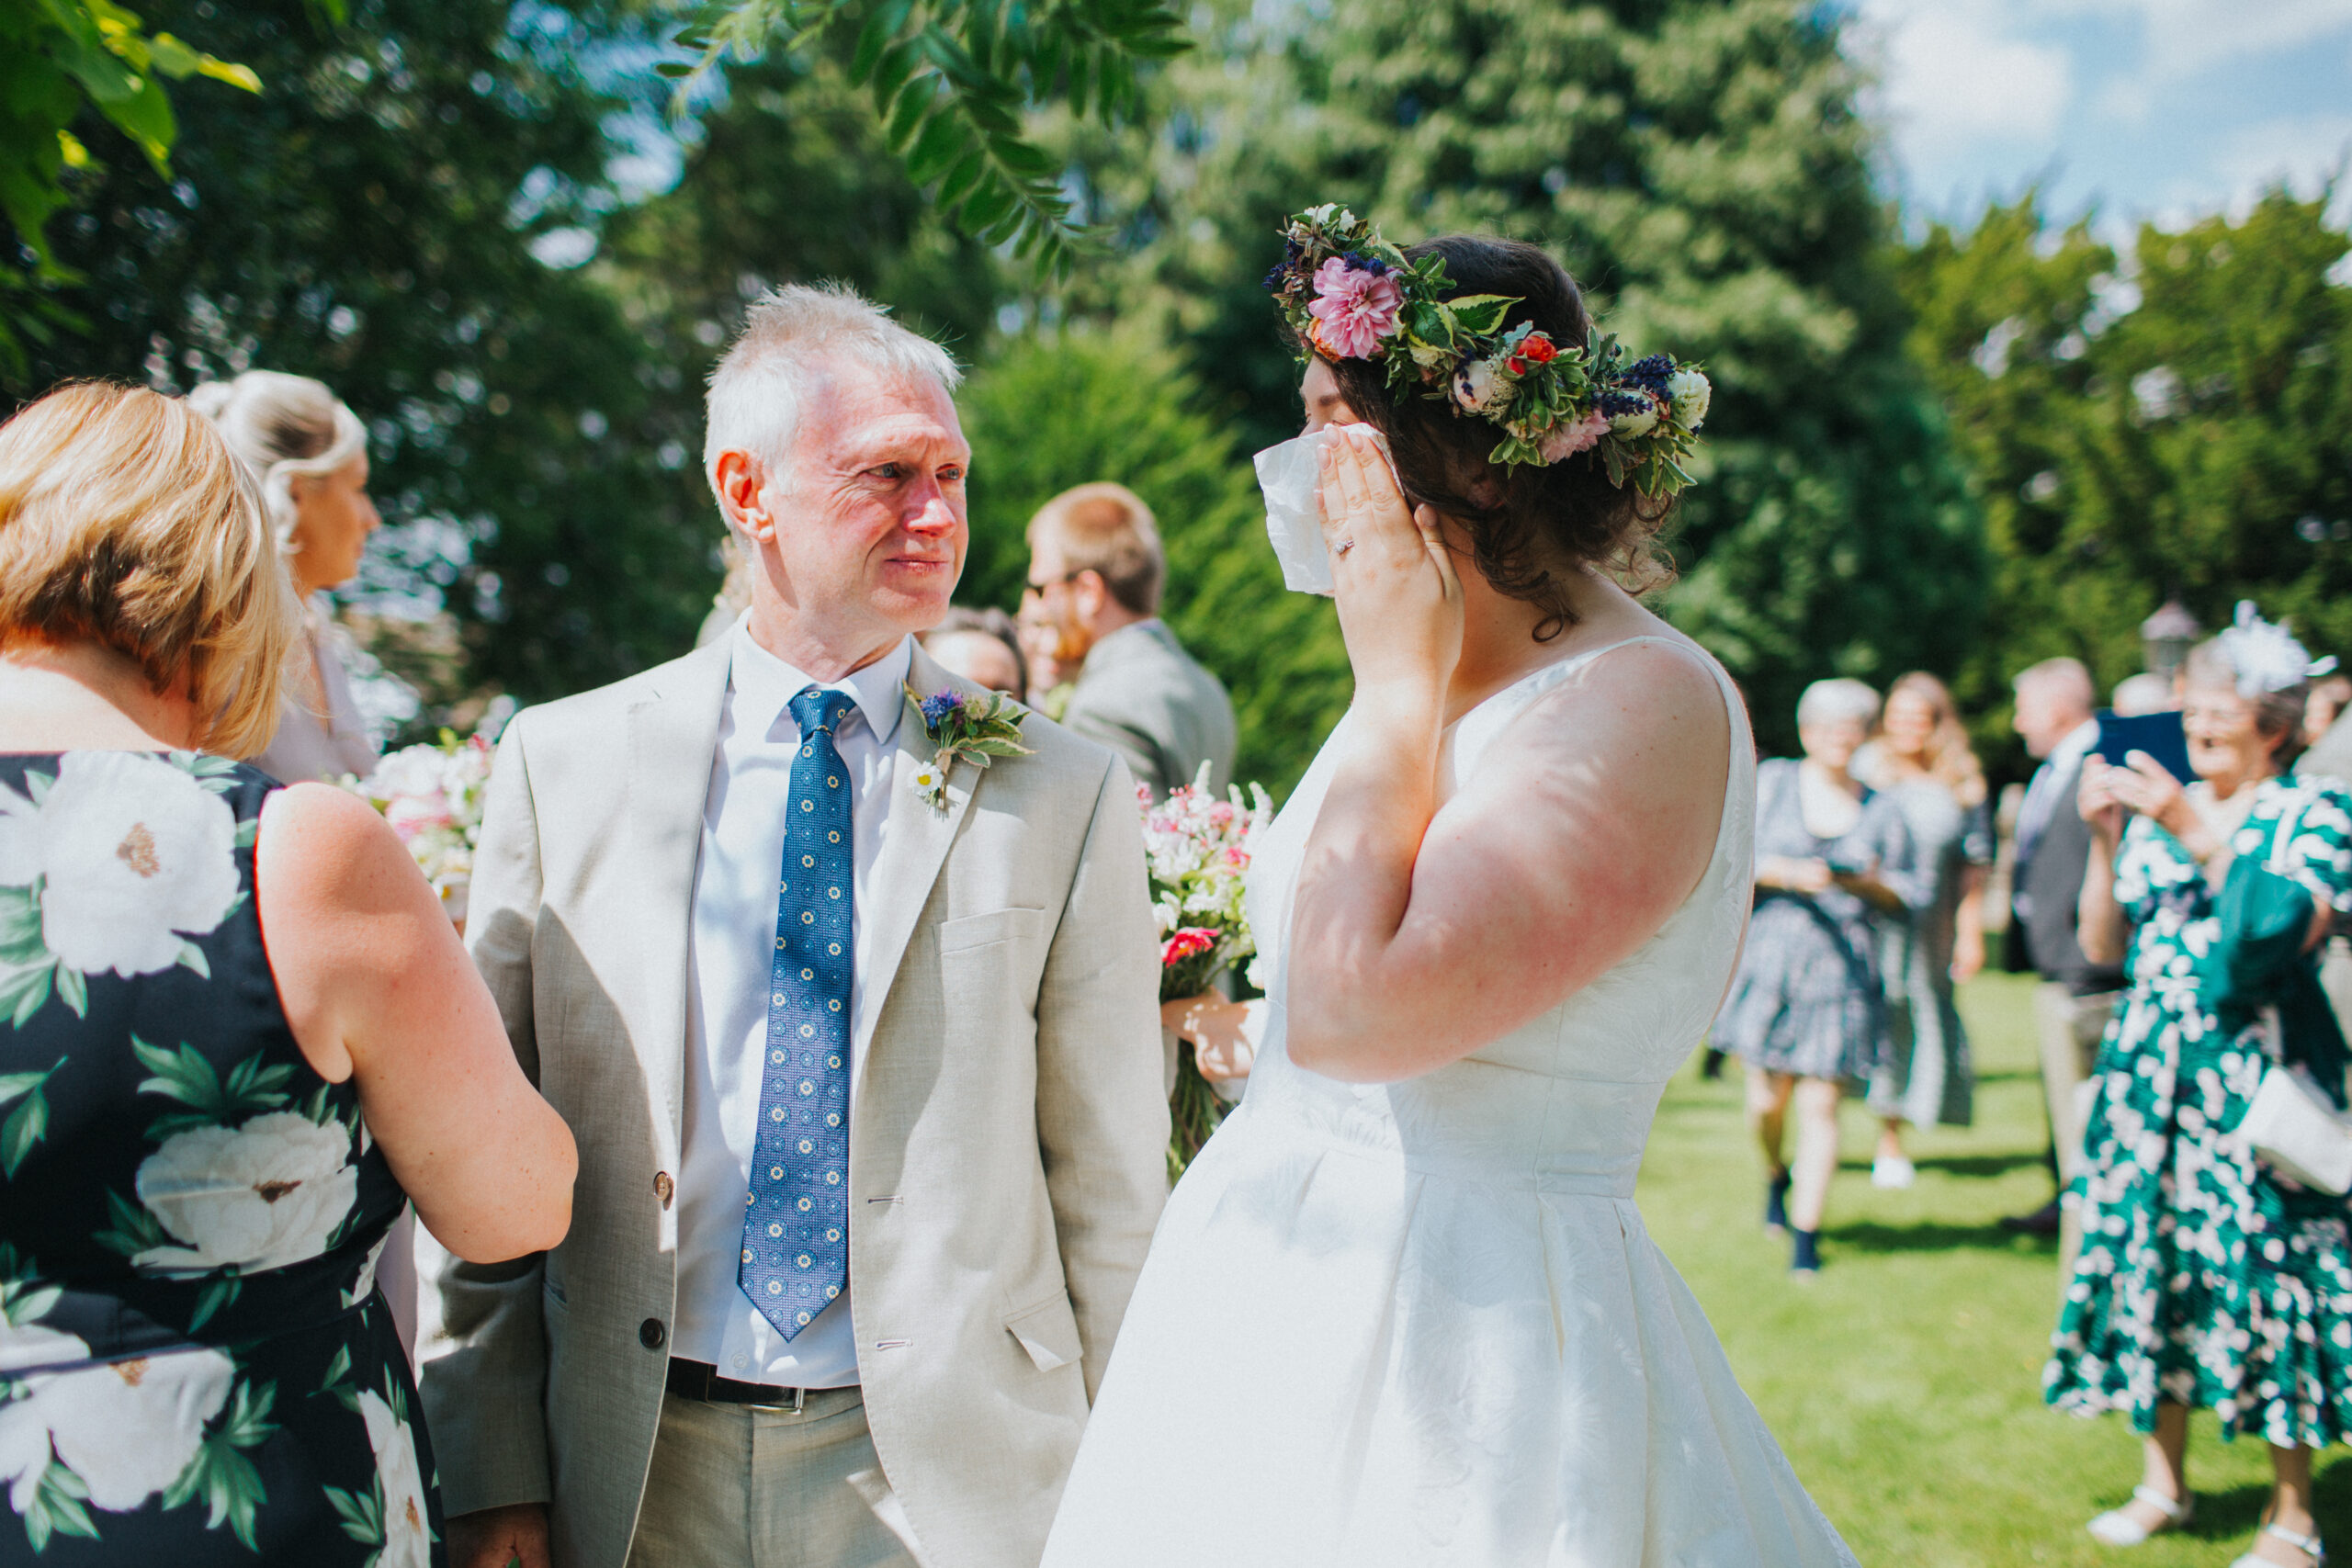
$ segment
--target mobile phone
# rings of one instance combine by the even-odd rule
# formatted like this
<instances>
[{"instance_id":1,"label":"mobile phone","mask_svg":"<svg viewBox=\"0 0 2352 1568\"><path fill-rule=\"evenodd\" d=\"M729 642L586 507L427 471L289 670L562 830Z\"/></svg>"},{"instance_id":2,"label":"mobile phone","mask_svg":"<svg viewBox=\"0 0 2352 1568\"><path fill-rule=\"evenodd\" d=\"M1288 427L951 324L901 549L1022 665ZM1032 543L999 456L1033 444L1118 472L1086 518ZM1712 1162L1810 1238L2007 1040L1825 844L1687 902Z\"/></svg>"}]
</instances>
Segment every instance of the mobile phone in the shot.
<instances>
[{"instance_id":1,"label":"mobile phone","mask_svg":"<svg viewBox=\"0 0 2352 1568\"><path fill-rule=\"evenodd\" d=\"M2099 734L2093 753L2113 765L2124 767L2129 753L2135 750L2148 754L2183 784L2195 782L2197 776L2189 763L2181 716L2174 711L2120 717L2111 710L2100 710L2096 716Z\"/></svg>"}]
</instances>

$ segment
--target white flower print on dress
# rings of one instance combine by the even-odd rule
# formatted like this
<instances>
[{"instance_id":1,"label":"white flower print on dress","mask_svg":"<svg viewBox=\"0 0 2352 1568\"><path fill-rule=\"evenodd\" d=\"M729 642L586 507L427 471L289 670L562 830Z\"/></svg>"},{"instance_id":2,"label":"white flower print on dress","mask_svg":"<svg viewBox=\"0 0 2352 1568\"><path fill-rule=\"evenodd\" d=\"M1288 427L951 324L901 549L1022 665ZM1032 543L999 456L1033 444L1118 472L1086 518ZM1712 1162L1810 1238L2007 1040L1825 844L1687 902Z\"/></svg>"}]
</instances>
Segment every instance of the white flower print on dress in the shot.
<instances>
[{"instance_id":1,"label":"white flower print on dress","mask_svg":"<svg viewBox=\"0 0 2352 1568\"><path fill-rule=\"evenodd\" d=\"M383 1540L377 1568L431 1568L431 1537L422 1475L410 1427L382 1397L371 1391L358 1393L358 1404L377 1461Z\"/></svg>"},{"instance_id":2,"label":"white flower print on dress","mask_svg":"<svg viewBox=\"0 0 2352 1568\"><path fill-rule=\"evenodd\" d=\"M9 1480L11 1506L20 1515L28 1511L51 1454L85 1484L90 1505L110 1512L131 1512L178 1480L201 1446L206 1424L222 1409L231 1393L235 1367L228 1356L211 1348L193 1348L23 1379L23 1395L0 1408L0 1476ZM0 1336L0 1359L13 1366L74 1360L88 1356L88 1346L74 1335L23 1325Z\"/></svg>"},{"instance_id":3,"label":"white flower print on dress","mask_svg":"<svg viewBox=\"0 0 2352 1568\"><path fill-rule=\"evenodd\" d=\"M40 944L58 964L85 975L109 971L123 976L159 972L181 962L190 939L217 929L237 903L241 885L234 856L239 829L232 807L185 770L159 758L138 753L93 750L68 752L38 801L0 788L0 887L28 887L40 882Z\"/></svg>"},{"instance_id":4,"label":"white flower print on dress","mask_svg":"<svg viewBox=\"0 0 2352 1568\"><path fill-rule=\"evenodd\" d=\"M141 1165L136 1182L140 1201L183 1246L151 1247L131 1258L139 1269L167 1273L202 1273L232 1267L248 1275L320 1256L357 1200L357 1168L349 1162L351 1137L338 1123L320 1124L294 1111L277 1111L254 1117L237 1128L202 1127L175 1134Z\"/></svg>"}]
</instances>

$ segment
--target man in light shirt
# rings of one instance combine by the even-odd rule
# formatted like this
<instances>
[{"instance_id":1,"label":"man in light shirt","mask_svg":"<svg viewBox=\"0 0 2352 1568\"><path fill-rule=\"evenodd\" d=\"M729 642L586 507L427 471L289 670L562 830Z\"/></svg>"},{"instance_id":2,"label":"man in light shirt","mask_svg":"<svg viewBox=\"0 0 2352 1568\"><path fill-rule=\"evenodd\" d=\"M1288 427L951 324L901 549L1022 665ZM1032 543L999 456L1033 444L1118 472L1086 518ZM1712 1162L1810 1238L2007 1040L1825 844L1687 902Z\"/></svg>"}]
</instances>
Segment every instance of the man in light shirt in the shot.
<instances>
[{"instance_id":1,"label":"man in light shirt","mask_svg":"<svg viewBox=\"0 0 2352 1568\"><path fill-rule=\"evenodd\" d=\"M582 1158L571 1236L553 1252L492 1269L445 1263L421 1353L456 1568L714 1568L1029 1567L1035 1562L1166 1191L1155 939L1133 782L1117 756L1028 715L1018 756L956 755L944 711L979 690L945 674L912 640L944 614L966 552L966 466L948 355L847 291L785 288L760 300L711 381L706 471L748 564L749 610L704 649L624 682L518 715L501 747L474 874L469 942L526 1069L579 1134Z\"/></svg>"}]
</instances>

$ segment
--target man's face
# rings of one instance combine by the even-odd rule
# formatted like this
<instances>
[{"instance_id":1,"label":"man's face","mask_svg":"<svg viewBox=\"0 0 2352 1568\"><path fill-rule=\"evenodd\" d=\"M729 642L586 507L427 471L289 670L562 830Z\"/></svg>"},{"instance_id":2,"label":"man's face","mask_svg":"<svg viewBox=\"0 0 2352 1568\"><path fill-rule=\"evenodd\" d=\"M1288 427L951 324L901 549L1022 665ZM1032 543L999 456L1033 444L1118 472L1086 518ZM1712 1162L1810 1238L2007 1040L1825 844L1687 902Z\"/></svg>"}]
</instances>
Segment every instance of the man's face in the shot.
<instances>
[{"instance_id":1,"label":"man's face","mask_svg":"<svg viewBox=\"0 0 2352 1568\"><path fill-rule=\"evenodd\" d=\"M2023 739L2029 754L2038 760L2048 758L2072 731L2090 716L2086 707L2064 689L2046 684L2031 682L2017 687L2013 728Z\"/></svg>"},{"instance_id":2,"label":"man's face","mask_svg":"<svg viewBox=\"0 0 2352 1568\"><path fill-rule=\"evenodd\" d=\"M1101 603L1100 579L1090 573L1073 572L1054 540L1041 537L1034 546L1019 620L1024 626L1038 625L1051 628L1054 638L1050 657L1057 665L1073 666L1083 660L1094 640L1091 615Z\"/></svg>"},{"instance_id":3,"label":"man's face","mask_svg":"<svg viewBox=\"0 0 2352 1568\"><path fill-rule=\"evenodd\" d=\"M886 647L899 636L934 626L946 610L967 549L966 477L971 454L947 390L927 377L890 378L854 365L842 365L811 380L789 462L759 491L759 514L744 517L755 543L773 547L782 570L771 579L789 614L840 637L871 637Z\"/></svg>"}]
</instances>

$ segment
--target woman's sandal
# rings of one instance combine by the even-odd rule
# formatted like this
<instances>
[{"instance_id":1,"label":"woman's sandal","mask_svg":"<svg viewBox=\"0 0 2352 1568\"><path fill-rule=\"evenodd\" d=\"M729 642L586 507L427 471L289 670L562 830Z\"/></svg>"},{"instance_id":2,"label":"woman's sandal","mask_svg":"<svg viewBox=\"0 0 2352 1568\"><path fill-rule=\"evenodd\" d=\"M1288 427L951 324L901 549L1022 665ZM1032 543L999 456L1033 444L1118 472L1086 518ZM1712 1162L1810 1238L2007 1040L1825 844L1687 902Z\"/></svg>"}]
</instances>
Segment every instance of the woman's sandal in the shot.
<instances>
[{"instance_id":1,"label":"woman's sandal","mask_svg":"<svg viewBox=\"0 0 2352 1568\"><path fill-rule=\"evenodd\" d=\"M2267 1534L2305 1553L2310 1559L2309 1568L2324 1568L2325 1557L2323 1542L2316 1534L2307 1535L2290 1530L2277 1524L2263 1525L2261 1533ZM2231 1568L2282 1568L2272 1560L2257 1556L2250 1551L2234 1561Z\"/></svg>"},{"instance_id":2,"label":"woman's sandal","mask_svg":"<svg viewBox=\"0 0 2352 1568\"><path fill-rule=\"evenodd\" d=\"M2111 1510L2096 1517L2087 1526L2088 1532L2097 1540L2109 1546L2127 1547L2141 1545L2154 1535L2180 1529L2191 1520L2195 1507L2194 1495L2177 1501L2144 1484L2133 1489L2132 1499L2162 1513L2165 1521L2152 1528L2143 1526L2122 1510Z\"/></svg>"}]
</instances>

